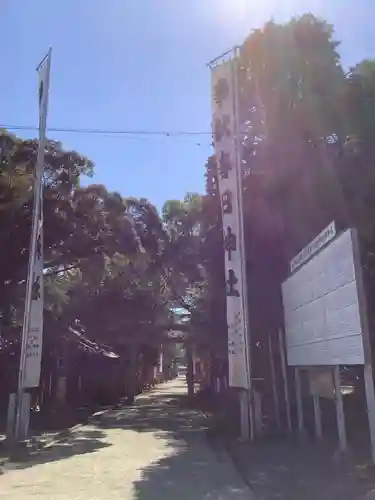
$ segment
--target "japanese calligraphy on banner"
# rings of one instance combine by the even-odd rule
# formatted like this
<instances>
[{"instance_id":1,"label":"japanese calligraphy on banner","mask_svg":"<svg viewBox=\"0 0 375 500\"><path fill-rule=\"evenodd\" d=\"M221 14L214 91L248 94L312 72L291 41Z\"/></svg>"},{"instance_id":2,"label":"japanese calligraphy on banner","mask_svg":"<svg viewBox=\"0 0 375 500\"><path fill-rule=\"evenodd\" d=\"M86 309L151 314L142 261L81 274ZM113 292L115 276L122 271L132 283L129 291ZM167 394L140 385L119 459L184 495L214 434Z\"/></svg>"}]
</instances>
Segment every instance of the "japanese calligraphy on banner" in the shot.
<instances>
[{"instance_id":1,"label":"japanese calligraphy on banner","mask_svg":"<svg viewBox=\"0 0 375 500\"><path fill-rule=\"evenodd\" d=\"M244 251L242 232L242 203L240 199L241 187L241 162L239 146L235 91L237 86L235 76L236 58L211 68L212 74L212 86L213 132L215 151L218 164L218 179L221 202L224 239L227 306L229 378L229 386L250 389L250 376L249 355L247 338L246 303L246 287Z\"/></svg>"},{"instance_id":2,"label":"japanese calligraphy on banner","mask_svg":"<svg viewBox=\"0 0 375 500\"><path fill-rule=\"evenodd\" d=\"M42 180L44 168L44 156L46 137L46 127L51 57L50 51L38 67L39 85L38 97L39 103L39 145L37 162L35 170L34 197L34 204L32 236L28 274L28 279L30 295L30 308L25 313L26 343L24 366L24 370L22 378L22 388L29 388L38 387L40 378L42 353L44 296L43 279L44 258L43 251L43 193Z\"/></svg>"},{"instance_id":3,"label":"japanese calligraphy on banner","mask_svg":"<svg viewBox=\"0 0 375 500\"><path fill-rule=\"evenodd\" d=\"M39 218L38 231L35 260L32 278L33 280L29 324L27 339L25 369L23 384L23 388L30 388L39 386L42 350L44 297L43 280L43 269L44 265L43 250L43 223L42 200L40 200L39 209Z\"/></svg>"}]
</instances>

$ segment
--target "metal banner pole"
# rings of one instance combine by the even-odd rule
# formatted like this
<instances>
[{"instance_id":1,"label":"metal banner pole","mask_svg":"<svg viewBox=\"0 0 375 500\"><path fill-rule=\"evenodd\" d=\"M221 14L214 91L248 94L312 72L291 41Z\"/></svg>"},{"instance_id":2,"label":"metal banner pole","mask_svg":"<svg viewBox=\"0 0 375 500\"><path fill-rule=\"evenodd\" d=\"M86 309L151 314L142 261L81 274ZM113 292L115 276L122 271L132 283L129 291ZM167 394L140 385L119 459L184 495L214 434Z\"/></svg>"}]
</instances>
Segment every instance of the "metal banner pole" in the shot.
<instances>
[{"instance_id":1,"label":"metal banner pole","mask_svg":"<svg viewBox=\"0 0 375 500\"><path fill-rule=\"evenodd\" d=\"M251 339L249 317L249 305L247 281L246 256L244 225L243 196L243 180L241 146L241 132L239 106L239 85L238 76L239 66L238 62L239 54L239 47L234 47L233 52L234 58L232 62L233 91L234 103L235 129L235 152L236 158L235 165L237 180L238 204L238 211L239 223L238 223L241 253L240 254L241 276L243 303L244 325L245 330L244 334L245 346L245 358L247 378L248 406L250 425L250 439L254 440L255 435L254 392L252 377L251 354Z\"/></svg>"},{"instance_id":2,"label":"metal banner pole","mask_svg":"<svg viewBox=\"0 0 375 500\"><path fill-rule=\"evenodd\" d=\"M269 353L271 373L272 385L273 396L274 402L275 416L277 428L279 431L281 427L280 416L280 411L278 394L276 380L275 369L274 356L272 344L272 339L269 335L268 340Z\"/></svg>"},{"instance_id":3,"label":"metal banner pole","mask_svg":"<svg viewBox=\"0 0 375 500\"><path fill-rule=\"evenodd\" d=\"M292 431L292 426L291 415L290 402L288 382L287 372L286 353L284 344L283 339L283 333L281 327L278 331L279 345L280 354L281 358L281 365L283 381L284 391L287 419L287 424L289 433L293 432Z\"/></svg>"}]
</instances>

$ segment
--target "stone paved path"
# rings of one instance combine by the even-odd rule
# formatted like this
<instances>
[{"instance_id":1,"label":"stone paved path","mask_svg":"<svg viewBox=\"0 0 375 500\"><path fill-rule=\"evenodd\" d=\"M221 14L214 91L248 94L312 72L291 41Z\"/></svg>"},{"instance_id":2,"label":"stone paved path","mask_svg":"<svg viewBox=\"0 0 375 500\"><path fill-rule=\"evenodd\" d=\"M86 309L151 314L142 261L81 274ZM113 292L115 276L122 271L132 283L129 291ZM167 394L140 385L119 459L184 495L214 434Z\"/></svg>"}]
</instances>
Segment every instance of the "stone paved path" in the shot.
<instances>
[{"instance_id":1,"label":"stone paved path","mask_svg":"<svg viewBox=\"0 0 375 500\"><path fill-rule=\"evenodd\" d=\"M138 398L135 406L110 411L94 420L89 424L76 429L69 438L42 451L22 464L8 464L0 478L0 499L71 500L224 500L255 500L251 492L243 483L230 460L224 455L218 458L206 441L204 429L206 422L204 416L183 406L181 402L185 387L182 380L176 380L161 386L147 395Z\"/></svg>"}]
</instances>

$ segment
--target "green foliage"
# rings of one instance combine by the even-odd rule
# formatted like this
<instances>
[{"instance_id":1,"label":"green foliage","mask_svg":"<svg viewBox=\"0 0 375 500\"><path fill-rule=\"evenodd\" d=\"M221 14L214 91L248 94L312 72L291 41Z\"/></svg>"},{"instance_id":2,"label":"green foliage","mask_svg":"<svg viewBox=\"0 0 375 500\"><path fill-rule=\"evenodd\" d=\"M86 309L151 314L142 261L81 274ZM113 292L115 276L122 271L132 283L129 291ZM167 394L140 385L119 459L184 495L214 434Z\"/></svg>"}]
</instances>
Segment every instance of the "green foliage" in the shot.
<instances>
[{"instance_id":1,"label":"green foliage","mask_svg":"<svg viewBox=\"0 0 375 500\"><path fill-rule=\"evenodd\" d=\"M375 60L364 60L351 69L346 79L347 83L345 104L347 113L350 118L348 122L348 134L351 139L360 139L366 146L370 146L374 142L375 136ZM349 147L354 147L352 143Z\"/></svg>"},{"instance_id":2,"label":"green foliage","mask_svg":"<svg viewBox=\"0 0 375 500\"><path fill-rule=\"evenodd\" d=\"M196 193L188 193L183 201L170 200L165 203L162 211L164 224L168 233L168 243L163 250L161 261L164 275L170 291L170 296L176 307L182 307L188 309L192 306L195 288L200 285L204 277L204 271L202 259L203 224L203 197Z\"/></svg>"},{"instance_id":3,"label":"green foliage","mask_svg":"<svg viewBox=\"0 0 375 500\"><path fill-rule=\"evenodd\" d=\"M145 199L124 199L117 193L111 193L102 185L80 186L80 175L93 175L94 164L86 158L72 151L65 151L59 142L49 141L46 150L46 167L43 181L44 203L45 300L46 328L51 332L62 332L78 322L91 339L122 344L128 336L136 332L145 340L155 341L155 325L169 322L170 300L165 288L165 278L159 262L171 239L155 208ZM0 309L3 335L21 328L30 237L34 167L38 142L21 140L4 131L0 136L1 157L0 182L0 234L2 241L2 254L0 262Z\"/></svg>"}]
</instances>

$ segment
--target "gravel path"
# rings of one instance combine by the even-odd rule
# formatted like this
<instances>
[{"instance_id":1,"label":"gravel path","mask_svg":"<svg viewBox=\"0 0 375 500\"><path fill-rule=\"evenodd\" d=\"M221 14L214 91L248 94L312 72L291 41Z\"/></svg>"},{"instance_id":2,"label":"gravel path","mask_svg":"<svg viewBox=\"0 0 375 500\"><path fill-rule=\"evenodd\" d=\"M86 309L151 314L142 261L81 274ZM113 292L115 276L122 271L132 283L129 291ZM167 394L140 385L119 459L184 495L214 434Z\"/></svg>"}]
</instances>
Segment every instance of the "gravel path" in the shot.
<instances>
[{"instance_id":1,"label":"gravel path","mask_svg":"<svg viewBox=\"0 0 375 500\"><path fill-rule=\"evenodd\" d=\"M176 380L161 386L147 395L138 398L135 406L111 410L77 429L63 442L57 443L31 457L21 464L8 464L0 478L0 499L71 500L118 500L254 500L251 492L243 483L230 460L225 455L217 456L208 445L205 436L206 419L203 415L181 405L185 388L183 381Z\"/></svg>"}]
</instances>

